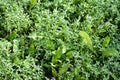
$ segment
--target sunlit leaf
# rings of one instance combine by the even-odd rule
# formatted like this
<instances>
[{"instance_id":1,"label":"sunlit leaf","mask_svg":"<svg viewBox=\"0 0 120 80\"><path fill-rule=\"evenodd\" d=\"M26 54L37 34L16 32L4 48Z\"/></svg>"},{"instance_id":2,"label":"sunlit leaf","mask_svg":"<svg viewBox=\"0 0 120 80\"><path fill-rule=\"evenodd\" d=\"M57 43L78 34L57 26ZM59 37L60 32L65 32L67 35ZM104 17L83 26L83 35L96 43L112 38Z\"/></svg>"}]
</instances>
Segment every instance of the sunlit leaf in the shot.
<instances>
[{"instance_id":1,"label":"sunlit leaf","mask_svg":"<svg viewBox=\"0 0 120 80\"><path fill-rule=\"evenodd\" d=\"M61 58L62 51L59 47L57 50L53 52L54 54L52 58L52 62L53 64L57 62L58 61L59 61L60 56Z\"/></svg>"},{"instance_id":2,"label":"sunlit leaf","mask_svg":"<svg viewBox=\"0 0 120 80\"><path fill-rule=\"evenodd\" d=\"M20 61L18 57L16 56L14 59L14 63L18 64Z\"/></svg>"},{"instance_id":3,"label":"sunlit leaf","mask_svg":"<svg viewBox=\"0 0 120 80\"><path fill-rule=\"evenodd\" d=\"M55 78L57 76L57 72L54 67L53 69L52 67L52 74Z\"/></svg>"},{"instance_id":4,"label":"sunlit leaf","mask_svg":"<svg viewBox=\"0 0 120 80\"><path fill-rule=\"evenodd\" d=\"M34 49L35 49L33 42L32 44L30 44L29 50L30 54L33 54L34 53Z\"/></svg>"},{"instance_id":5,"label":"sunlit leaf","mask_svg":"<svg viewBox=\"0 0 120 80\"><path fill-rule=\"evenodd\" d=\"M41 39L44 37L40 35L35 34L37 33L32 33L27 37L30 38L31 38L35 40L38 38Z\"/></svg>"},{"instance_id":6,"label":"sunlit leaf","mask_svg":"<svg viewBox=\"0 0 120 80\"><path fill-rule=\"evenodd\" d=\"M67 71L70 66L70 64L63 64L59 71L59 75L61 75Z\"/></svg>"},{"instance_id":7,"label":"sunlit leaf","mask_svg":"<svg viewBox=\"0 0 120 80\"><path fill-rule=\"evenodd\" d=\"M117 75L114 75L112 72L111 75L111 76L114 80L118 80L119 79L115 76Z\"/></svg>"},{"instance_id":8,"label":"sunlit leaf","mask_svg":"<svg viewBox=\"0 0 120 80\"><path fill-rule=\"evenodd\" d=\"M73 57L73 51L70 51L66 53L66 59L71 59L69 58Z\"/></svg>"},{"instance_id":9,"label":"sunlit leaf","mask_svg":"<svg viewBox=\"0 0 120 80\"><path fill-rule=\"evenodd\" d=\"M79 67L76 67L74 71L75 76L79 76L79 69L80 71Z\"/></svg>"},{"instance_id":10,"label":"sunlit leaf","mask_svg":"<svg viewBox=\"0 0 120 80\"><path fill-rule=\"evenodd\" d=\"M66 51L66 46L65 45L61 45L63 46L62 51L62 53L65 53Z\"/></svg>"},{"instance_id":11,"label":"sunlit leaf","mask_svg":"<svg viewBox=\"0 0 120 80\"><path fill-rule=\"evenodd\" d=\"M88 34L84 31L80 31L80 36L82 37L83 41L84 44L89 47L89 49L93 50L93 47L92 42Z\"/></svg>"},{"instance_id":12,"label":"sunlit leaf","mask_svg":"<svg viewBox=\"0 0 120 80\"><path fill-rule=\"evenodd\" d=\"M110 38L111 37L107 36L104 38L103 45L105 47L109 44L110 40Z\"/></svg>"},{"instance_id":13,"label":"sunlit leaf","mask_svg":"<svg viewBox=\"0 0 120 80\"><path fill-rule=\"evenodd\" d=\"M34 7L37 2L37 0L30 0L30 6L29 10L30 10Z\"/></svg>"},{"instance_id":14,"label":"sunlit leaf","mask_svg":"<svg viewBox=\"0 0 120 80\"><path fill-rule=\"evenodd\" d=\"M18 48L18 44L19 46L18 40L13 40L14 44L13 45L13 51L14 53L18 53L19 49Z\"/></svg>"},{"instance_id":15,"label":"sunlit leaf","mask_svg":"<svg viewBox=\"0 0 120 80\"><path fill-rule=\"evenodd\" d=\"M105 48L101 50L103 51L102 52L103 56L107 57L112 56L117 56L117 50L113 48Z\"/></svg>"}]
</instances>

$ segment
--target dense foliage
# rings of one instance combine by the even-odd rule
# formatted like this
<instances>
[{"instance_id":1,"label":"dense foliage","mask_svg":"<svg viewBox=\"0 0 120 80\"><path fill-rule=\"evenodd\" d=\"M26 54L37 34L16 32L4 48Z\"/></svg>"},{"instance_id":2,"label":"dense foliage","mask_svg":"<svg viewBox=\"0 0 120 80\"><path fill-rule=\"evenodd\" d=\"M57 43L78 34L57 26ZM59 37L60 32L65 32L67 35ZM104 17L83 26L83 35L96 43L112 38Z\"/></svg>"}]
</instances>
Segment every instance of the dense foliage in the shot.
<instances>
[{"instance_id":1,"label":"dense foliage","mask_svg":"<svg viewBox=\"0 0 120 80\"><path fill-rule=\"evenodd\" d=\"M54 80L120 80L120 0L0 0L0 80L49 80L53 79Z\"/></svg>"}]
</instances>

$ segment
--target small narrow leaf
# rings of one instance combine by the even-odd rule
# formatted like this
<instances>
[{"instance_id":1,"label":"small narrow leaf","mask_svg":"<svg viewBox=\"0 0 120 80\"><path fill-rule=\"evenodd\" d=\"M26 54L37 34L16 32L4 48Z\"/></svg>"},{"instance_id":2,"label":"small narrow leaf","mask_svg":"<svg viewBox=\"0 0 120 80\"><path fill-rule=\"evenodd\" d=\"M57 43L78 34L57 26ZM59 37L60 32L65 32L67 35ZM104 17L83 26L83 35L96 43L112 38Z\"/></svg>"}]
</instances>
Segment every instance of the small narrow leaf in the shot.
<instances>
[{"instance_id":1,"label":"small narrow leaf","mask_svg":"<svg viewBox=\"0 0 120 80\"><path fill-rule=\"evenodd\" d=\"M103 47L105 47L109 44L110 40L110 37L108 36L106 36L103 42Z\"/></svg>"},{"instance_id":2,"label":"small narrow leaf","mask_svg":"<svg viewBox=\"0 0 120 80\"><path fill-rule=\"evenodd\" d=\"M66 51L66 46L64 45L62 45L63 49L62 47L62 53L65 53Z\"/></svg>"},{"instance_id":3,"label":"small narrow leaf","mask_svg":"<svg viewBox=\"0 0 120 80\"><path fill-rule=\"evenodd\" d=\"M80 36L82 37L83 41L84 44L89 47L89 50L90 48L93 52L93 47L92 42L88 34L84 31L80 31Z\"/></svg>"},{"instance_id":4,"label":"small narrow leaf","mask_svg":"<svg viewBox=\"0 0 120 80\"><path fill-rule=\"evenodd\" d=\"M24 52L23 50L21 55L24 60Z\"/></svg>"},{"instance_id":5,"label":"small narrow leaf","mask_svg":"<svg viewBox=\"0 0 120 80\"><path fill-rule=\"evenodd\" d=\"M19 49L18 50L19 42L19 41L15 39L14 41L13 39L13 44L14 42L13 47L13 51L14 53L18 53Z\"/></svg>"}]
</instances>

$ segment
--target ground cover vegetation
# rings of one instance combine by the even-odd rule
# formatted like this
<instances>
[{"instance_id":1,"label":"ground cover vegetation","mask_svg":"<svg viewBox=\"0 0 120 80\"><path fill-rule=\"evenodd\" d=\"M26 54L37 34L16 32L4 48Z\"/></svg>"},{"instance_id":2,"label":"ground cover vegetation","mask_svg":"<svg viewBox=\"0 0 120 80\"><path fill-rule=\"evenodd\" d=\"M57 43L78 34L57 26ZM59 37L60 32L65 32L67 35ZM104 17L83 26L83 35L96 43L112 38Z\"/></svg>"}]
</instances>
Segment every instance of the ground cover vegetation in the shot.
<instances>
[{"instance_id":1,"label":"ground cover vegetation","mask_svg":"<svg viewBox=\"0 0 120 80\"><path fill-rule=\"evenodd\" d=\"M0 80L57 80L120 80L120 0L0 0Z\"/></svg>"}]
</instances>

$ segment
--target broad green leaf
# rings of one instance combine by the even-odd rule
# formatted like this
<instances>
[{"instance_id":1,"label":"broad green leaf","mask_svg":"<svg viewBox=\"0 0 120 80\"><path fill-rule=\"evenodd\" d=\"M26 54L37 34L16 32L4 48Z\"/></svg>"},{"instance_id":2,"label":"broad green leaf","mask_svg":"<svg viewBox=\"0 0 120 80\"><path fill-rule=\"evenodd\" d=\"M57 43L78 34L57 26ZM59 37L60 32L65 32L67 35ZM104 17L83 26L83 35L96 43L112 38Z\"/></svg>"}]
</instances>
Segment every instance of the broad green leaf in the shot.
<instances>
[{"instance_id":1,"label":"broad green leaf","mask_svg":"<svg viewBox=\"0 0 120 80\"><path fill-rule=\"evenodd\" d=\"M47 41L46 39L46 48L49 49L50 49L54 50L55 48L55 46L52 40L48 39Z\"/></svg>"},{"instance_id":2,"label":"broad green leaf","mask_svg":"<svg viewBox=\"0 0 120 80\"><path fill-rule=\"evenodd\" d=\"M54 53L54 54L52 58L52 62L53 64L57 62L58 61L59 61L60 56L61 58L62 51L59 47L56 52L55 50Z\"/></svg>"},{"instance_id":3,"label":"broad green leaf","mask_svg":"<svg viewBox=\"0 0 120 80\"><path fill-rule=\"evenodd\" d=\"M82 77L79 75L75 77L75 80L86 80L86 78L84 77Z\"/></svg>"},{"instance_id":4,"label":"broad green leaf","mask_svg":"<svg viewBox=\"0 0 120 80\"><path fill-rule=\"evenodd\" d=\"M55 56L58 60L61 56L62 50L61 52L60 46L55 53Z\"/></svg>"},{"instance_id":5,"label":"broad green leaf","mask_svg":"<svg viewBox=\"0 0 120 80\"><path fill-rule=\"evenodd\" d=\"M79 67L76 67L74 71L75 76L79 76L79 69L80 71Z\"/></svg>"},{"instance_id":6,"label":"broad green leaf","mask_svg":"<svg viewBox=\"0 0 120 80\"><path fill-rule=\"evenodd\" d=\"M16 39L15 38L17 37L17 33L18 32L14 31L10 33L11 34L6 37L10 40Z\"/></svg>"},{"instance_id":7,"label":"broad green leaf","mask_svg":"<svg viewBox=\"0 0 120 80\"><path fill-rule=\"evenodd\" d=\"M19 38L20 42L19 43L22 47L25 43L25 42L24 38Z\"/></svg>"},{"instance_id":8,"label":"broad green leaf","mask_svg":"<svg viewBox=\"0 0 120 80\"><path fill-rule=\"evenodd\" d=\"M30 6L29 10L30 10L34 7L37 2L37 0L30 0Z\"/></svg>"},{"instance_id":9,"label":"broad green leaf","mask_svg":"<svg viewBox=\"0 0 120 80\"><path fill-rule=\"evenodd\" d=\"M73 57L73 51L70 51L66 53L66 59L71 59L69 58Z\"/></svg>"},{"instance_id":10,"label":"broad green leaf","mask_svg":"<svg viewBox=\"0 0 120 80\"><path fill-rule=\"evenodd\" d=\"M57 76L57 72L54 67L53 69L52 67L52 74L55 78Z\"/></svg>"},{"instance_id":11,"label":"broad green leaf","mask_svg":"<svg viewBox=\"0 0 120 80\"><path fill-rule=\"evenodd\" d=\"M108 36L106 36L103 42L103 47L105 47L109 44L110 40L110 37Z\"/></svg>"},{"instance_id":12,"label":"broad green leaf","mask_svg":"<svg viewBox=\"0 0 120 80\"><path fill-rule=\"evenodd\" d=\"M70 64L63 64L59 71L59 75L61 75L67 71L70 66Z\"/></svg>"},{"instance_id":13,"label":"broad green leaf","mask_svg":"<svg viewBox=\"0 0 120 80\"><path fill-rule=\"evenodd\" d=\"M14 62L14 63L18 64L20 61L18 57L16 56L15 55Z\"/></svg>"},{"instance_id":14,"label":"broad green leaf","mask_svg":"<svg viewBox=\"0 0 120 80\"><path fill-rule=\"evenodd\" d=\"M88 31L92 32L93 31L91 27L93 25L88 25L88 28L87 26Z\"/></svg>"},{"instance_id":15,"label":"broad green leaf","mask_svg":"<svg viewBox=\"0 0 120 80\"><path fill-rule=\"evenodd\" d=\"M33 51L34 49L34 44L31 44L30 46L30 50Z\"/></svg>"},{"instance_id":16,"label":"broad green leaf","mask_svg":"<svg viewBox=\"0 0 120 80\"><path fill-rule=\"evenodd\" d=\"M51 66L52 65L50 65L46 63L43 65L48 68Z\"/></svg>"},{"instance_id":17,"label":"broad green leaf","mask_svg":"<svg viewBox=\"0 0 120 80\"><path fill-rule=\"evenodd\" d=\"M84 44L89 47L89 50L90 48L93 52L93 47L92 42L88 34L84 31L80 31L80 36L82 37L83 41Z\"/></svg>"},{"instance_id":18,"label":"broad green leaf","mask_svg":"<svg viewBox=\"0 0 120 80\"><path fill-rule=\"evenodd\" d=\"M62 46L62 52L63 54L66 53L66 47L64 42L60 39L58 39L60 43Z\"/></svg>"},{"instance_id":19,"label":"broad green leaf","mask_svg":"<svg viewBox=\"0 0 120 80\"><path fill-rule=\"evenodd\" d=\"M35 50L35 47L33 43L31 44L30 45L29 50L29 54L33 55Z\"/></svg>"},{"instance_id":20,"label":"broad green leaf","mask_svg":"<svg viewBox=\"0 0 120 80\"><path fill-rule=\"evenodd\" d=\"M111 72L111 76L114 80L118 80L118 78L112 73Z\"/></svg>"},{"instance_id":21,"label":"broad green leaf","mask_svg":"<svg viewBox=\"0 0 120 80\"><path fill-rule=\"evenodd\" d=\"M80 77L80 79L78 80L86 80L85 77Z\"/></svg>"},{"instance_id":22,"label":"broad green leaf","mask_svg":"<svg viewBox=\"0 0 120 80\"><path fill-rule=\"evenodd\" d=\"M117 50L116 50L113 48L105 48L103 49L102 50L102 55L106 57L113 56L117 56Z\"/></svg>"},{"instance_id":23,"label":"broad green leaf","mask_svg":"<svg viewBox=\"0 0 120 80\"><path fill-rule=\"evenodd\" d=\"M101 29L97 32L102 33L106 32L106 30L105 29Z\"/></svg>"}]
</instances>

